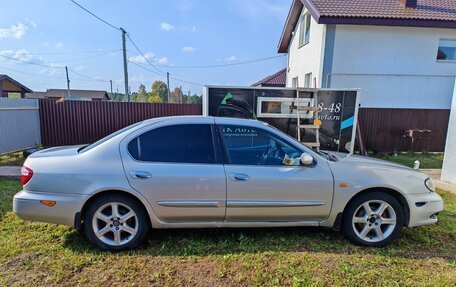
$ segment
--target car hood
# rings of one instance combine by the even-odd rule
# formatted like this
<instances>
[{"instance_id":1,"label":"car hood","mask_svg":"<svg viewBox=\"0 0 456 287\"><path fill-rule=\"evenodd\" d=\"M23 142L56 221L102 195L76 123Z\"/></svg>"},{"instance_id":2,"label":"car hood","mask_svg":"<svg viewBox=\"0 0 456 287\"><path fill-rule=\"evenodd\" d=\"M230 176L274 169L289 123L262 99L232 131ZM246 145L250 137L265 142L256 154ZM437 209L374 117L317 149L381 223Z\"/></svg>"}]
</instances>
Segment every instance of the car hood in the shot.
<instances>
[{"instance_id":1,"label":"car hood","mask_svg":"<svg viewBox=\"0 0 456 287\"><path fill-rule=\"evenodd\" d=\"M65 156L74 155L78 154L78 150L82 147L87 146L85 145L76 145L72 146L65 146L49 148L33 153L28 157L31 158L44 157Z\"/></svg>"},{"instance_id":2,"label":"car hood","mask_svg":"<svg viewBox=\"0 0 456 287\"><path fill-rule=\"evenodd\" d=\"M365 156L354 155L339 153L332 153L335 155L339 158L340 161L356 164L373 165L385 167L402 169L409 170L413 171L413 169L404 165L384 160L369 157Z\"/></svg>"}]
</instances>

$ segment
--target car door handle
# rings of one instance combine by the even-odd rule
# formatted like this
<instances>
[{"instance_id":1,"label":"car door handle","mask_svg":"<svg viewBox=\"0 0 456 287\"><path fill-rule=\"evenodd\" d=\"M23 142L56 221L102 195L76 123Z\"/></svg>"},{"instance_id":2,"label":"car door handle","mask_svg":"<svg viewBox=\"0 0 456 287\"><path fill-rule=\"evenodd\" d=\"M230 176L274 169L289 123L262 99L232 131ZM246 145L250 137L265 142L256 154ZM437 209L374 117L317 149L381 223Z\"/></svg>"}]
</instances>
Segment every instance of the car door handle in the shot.
<instances>
[{"instance_id":1,"label":"car door handle","mask_svg":"<svg viewBox=\"0 0 456 287\"><path fill-rule=\"evenodd\" d=\"M246 181L250 179L250 177L248 175L240 173L234 173L229 175L230 179L234 181Z\"/></svg>"},{"instance_id":2,"label":"car door handle","mask_svg":"<svg viewBox=\"0 0 456 287\"><path fill-rule=\"evenodd\" d=\"M130 171L130 175L132 178L139 179L147 179L152 177L153 176L149 173L144 171Z\"/></svg>"}]
</instances>

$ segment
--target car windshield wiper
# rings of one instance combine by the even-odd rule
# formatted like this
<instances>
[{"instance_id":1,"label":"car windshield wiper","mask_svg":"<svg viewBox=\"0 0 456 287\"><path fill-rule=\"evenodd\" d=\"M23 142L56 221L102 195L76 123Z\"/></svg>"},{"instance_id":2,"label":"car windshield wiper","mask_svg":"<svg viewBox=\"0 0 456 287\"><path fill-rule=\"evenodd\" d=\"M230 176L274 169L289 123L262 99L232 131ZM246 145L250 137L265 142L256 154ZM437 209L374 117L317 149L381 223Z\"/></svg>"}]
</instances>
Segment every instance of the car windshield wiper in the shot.
<instances>
[{"instance_id":1,"label":"car windshield wiper","mask_svg":"<svg viewBox=\"0 0 456 287\"><path fill-rule=\"evenodd\" d=\"M319 154L323 156L328 160L333 161L335 162L339 160L336 156L328 152L322 151L318 151Z\"/></svg>"}]
</instances>

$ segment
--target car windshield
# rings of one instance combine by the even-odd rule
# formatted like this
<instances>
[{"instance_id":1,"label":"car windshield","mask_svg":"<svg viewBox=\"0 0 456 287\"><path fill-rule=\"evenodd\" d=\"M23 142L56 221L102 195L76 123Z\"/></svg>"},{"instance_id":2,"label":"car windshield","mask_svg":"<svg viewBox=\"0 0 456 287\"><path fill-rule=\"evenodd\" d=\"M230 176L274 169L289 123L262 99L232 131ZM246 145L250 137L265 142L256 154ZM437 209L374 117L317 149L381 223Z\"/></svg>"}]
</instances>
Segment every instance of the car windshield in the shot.
<instances>
[{"instance_id":1,"label":"car windshield","mask_svg":"<svg viewBox=\"0 0 456 287\"><path fill-rule=\"evenodd\" d=\"M136 123L121 129L89 145L83 147L78 150L79 153L82 153L92 149L97 146L103 143L120 134L124 132L141 124L143 122L138 122Z\"/></svg>"}]
</instances>

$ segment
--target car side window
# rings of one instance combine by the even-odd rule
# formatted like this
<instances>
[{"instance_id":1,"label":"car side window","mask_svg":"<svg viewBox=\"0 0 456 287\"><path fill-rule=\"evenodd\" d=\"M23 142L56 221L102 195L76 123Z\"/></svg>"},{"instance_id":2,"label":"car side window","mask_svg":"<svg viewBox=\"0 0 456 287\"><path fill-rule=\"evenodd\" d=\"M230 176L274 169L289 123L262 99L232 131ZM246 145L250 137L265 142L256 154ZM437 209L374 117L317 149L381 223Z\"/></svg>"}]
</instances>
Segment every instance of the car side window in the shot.
<instances>
[{"instance_id":1,"label":"car side window","mask_svg":"<svg viewBox=\"0 0 456 287\"><path fill-rule=\"evenodd\" d=\"M215 163L215 157L212 136L211 125L207 124L187 124L183 125L176 125L157 128L147 132L133 139L128 145L128 149L133 158L137 160L149 162L189 163Z\"/></svg>"},{"instance_id":2,"label":"car side window","mask_svg":"<svg viewBox=\"0 0 456 287\"><path fill-rule=\"evenodd\" d=\"M223 138L228 155L231 164L250 165L283 165L296 166L300 165L300 158L301 152L275 135L262 129L245 126L231 125L220 125L219 129Z\"/></svg>"}]
</instances>

